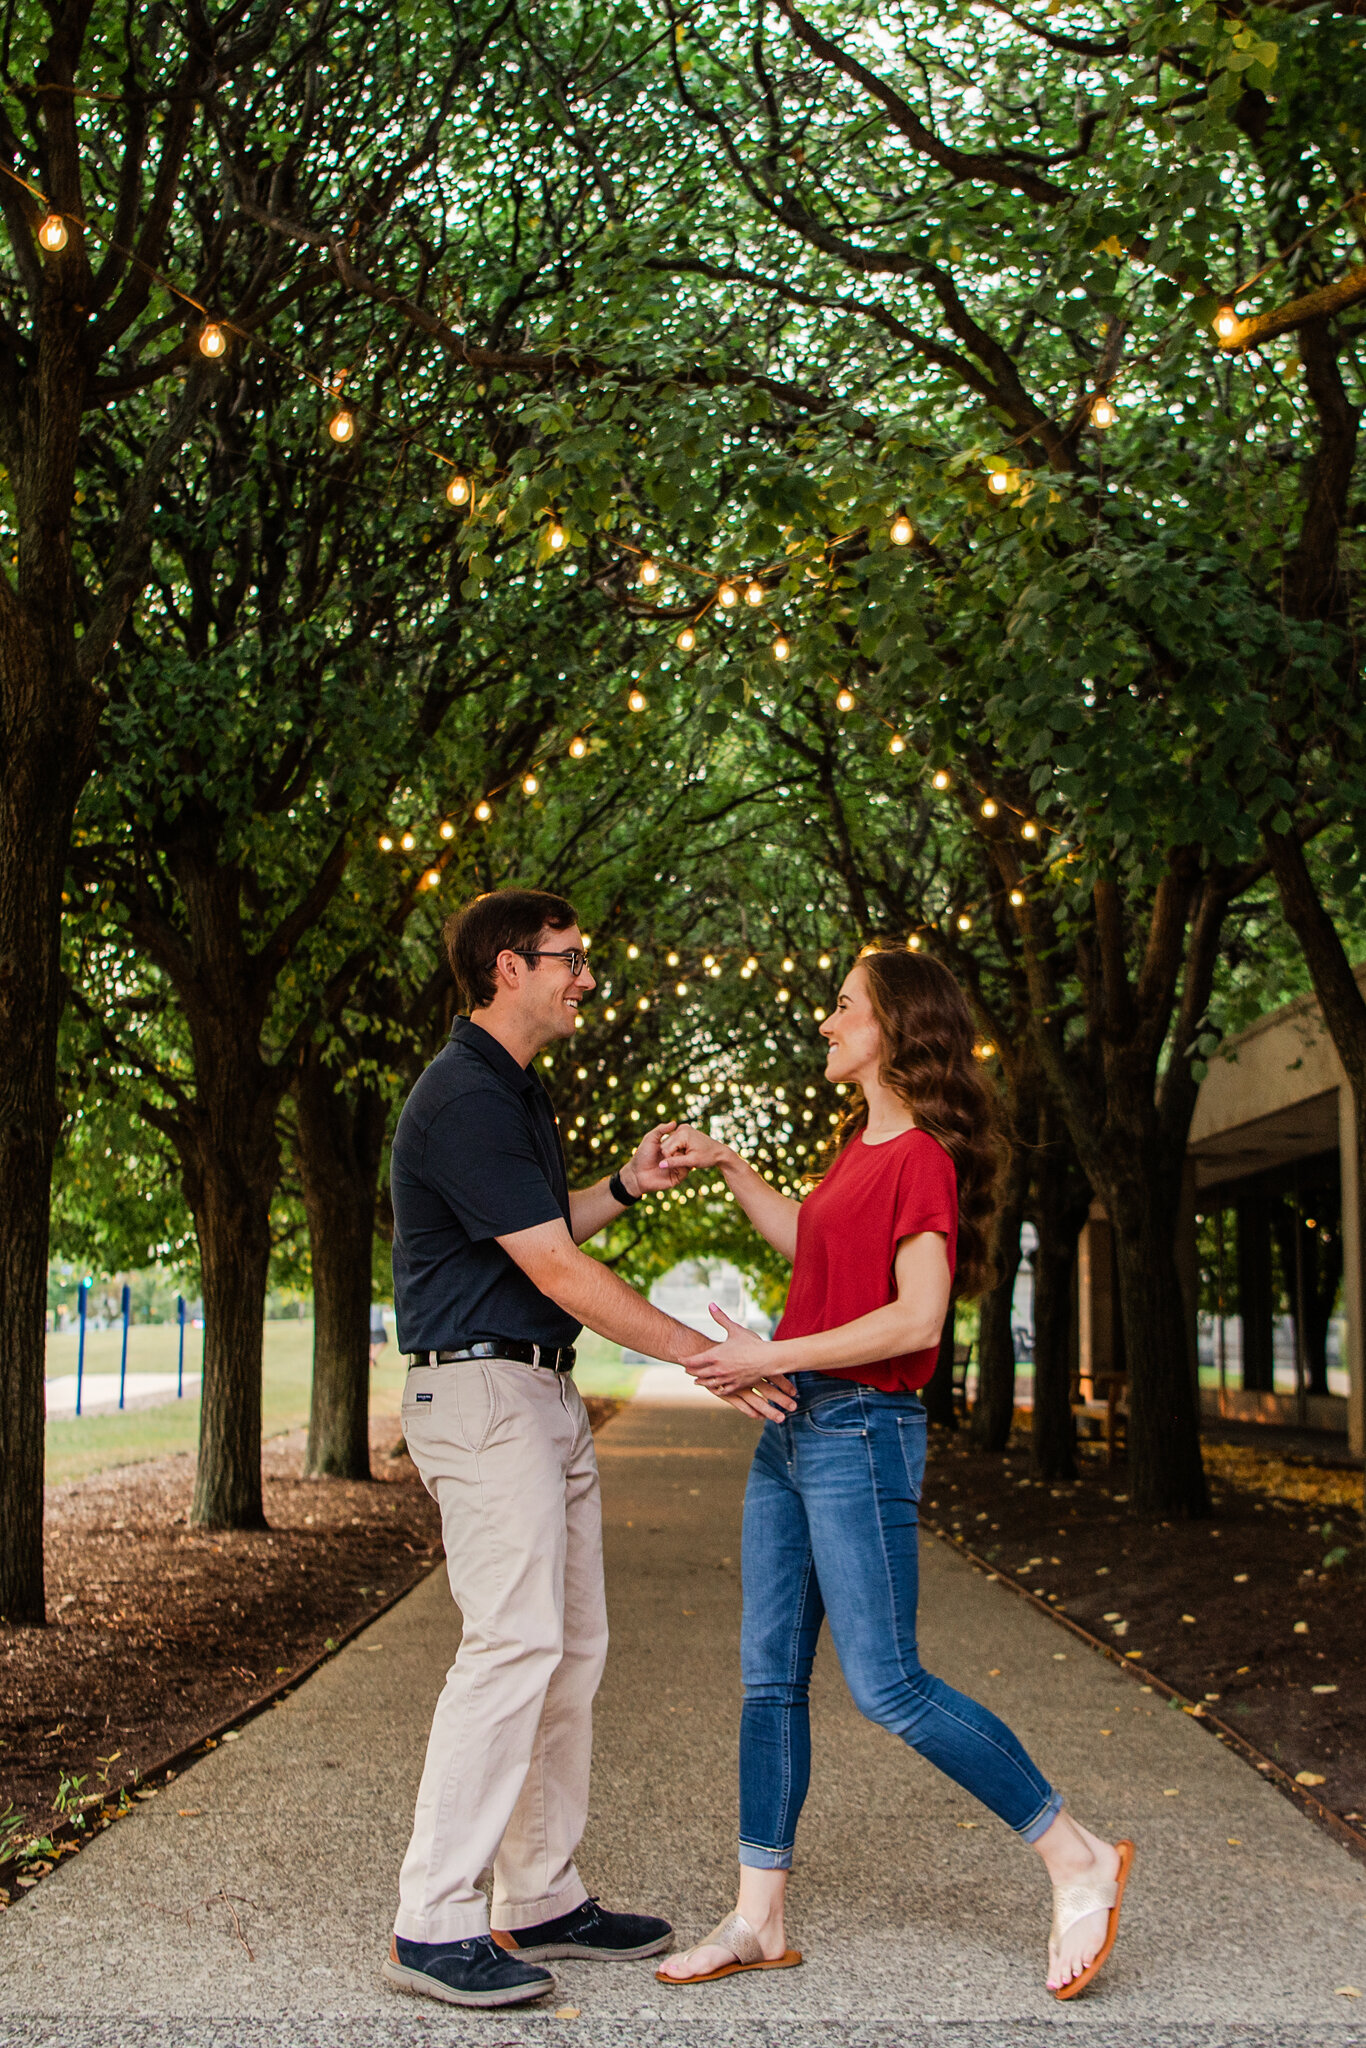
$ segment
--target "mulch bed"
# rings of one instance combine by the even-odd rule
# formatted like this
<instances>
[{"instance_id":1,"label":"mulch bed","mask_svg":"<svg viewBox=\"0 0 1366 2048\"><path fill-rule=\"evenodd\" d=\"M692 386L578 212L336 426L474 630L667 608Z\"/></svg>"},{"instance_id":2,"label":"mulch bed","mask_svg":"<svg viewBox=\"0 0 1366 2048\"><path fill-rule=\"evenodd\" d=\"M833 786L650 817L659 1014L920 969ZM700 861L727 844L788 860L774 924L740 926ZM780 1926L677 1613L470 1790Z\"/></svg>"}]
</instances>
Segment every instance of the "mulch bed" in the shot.
<instances>
[{"instance_id":1,"label":"mulch bed","mask_svg":"<svg viewBox=\"0 0 1366 2048\"><path fill-rule=\"evenodd\" d=\"M1027 1443L1017 1436L1005 1458L973 1451L962 1432L932 1431L921 1520L1024 1586L1134 1664L1202 1707L1305 1787L1332 1812L1359 1826L1366 1814L1366 1641L1361 1624L1366 1577L1363 1543L1361 1470L1317 1459L1311 1448L1273 1456L1253 1445L1207 1442L1204 1453L1216 1511L1209 1522L1154 1523L1129 1514L1124 1466L1109 1467L1097 1449L1085 1446L1080 1479L1063 1487L1029 1480Z\"/></svg>"},{"instance_id":2,"label":"mulch bed","mask_svg":"<svg viewBox=\"0 0 1366 2048\"><path fill-rule=\"evenodd\" d=\"M187 1527L194 1459L178 1455L109 1471L50 1491L46 1513L48 1627L0 1627L0 1907L8 1901L5 1885L43 1874L52 1843L67 1853L128 1805L146 1774L283 1688L431 1569L441 1554L439 1517L389 1419L372 1425L372 1483L303 1478L303 1431L269 1441L262 1454L267 1531L226 1534ZM619 1404L589 1400L595 1430Z\"/></svg>"}]
</instances>

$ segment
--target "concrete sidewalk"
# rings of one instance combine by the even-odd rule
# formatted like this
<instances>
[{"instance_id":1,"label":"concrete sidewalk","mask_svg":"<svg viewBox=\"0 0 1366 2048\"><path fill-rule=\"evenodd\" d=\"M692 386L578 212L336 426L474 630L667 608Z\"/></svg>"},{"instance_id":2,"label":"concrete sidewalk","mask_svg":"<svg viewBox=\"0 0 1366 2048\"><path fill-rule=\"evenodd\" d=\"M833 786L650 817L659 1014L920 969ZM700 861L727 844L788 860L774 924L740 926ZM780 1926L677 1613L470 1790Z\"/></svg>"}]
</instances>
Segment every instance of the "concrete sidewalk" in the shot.
<instances>
[{"instance_id":1,"label":"concrete sidewalk","mask_svg":"<svg viewBox=\"0 0 1366 2048\"><path fill-rule=\"evenodd\" d=\"M826 1644L814 1694L815 1768L792 1890L791 1936L809 1958L803 1969L679 1991L656 1984L649 1965L556 1964L560 1990L545 2006L471 2015L390 1994L378 1978L432 1703L458 1636L443 1576L436 1574L299 1690L46 1880L0 1927L0 2040L42 2048L381 2048L435 2040L631 2048L827 2048L1021 2048L1067 2035L1088 2048L1341 2048L1366 2041L1366 2004L1335 1995L1339 1986L1366 1989L1366 1873L1211 1737L934 1542L926 1542L923 1614L927 1662L1002 1712L1092 1825L1135 1836L1140 1854L1118 1953L1093 1993L1062 2008L1041 1987L1049 1898L1039 1862L956 1788L854 1712ZM613 1649L599 1707L593 1816L580 1863L606 1902L669 1913L684 1939L702 1932L733 1899L740 1501L752 1430L726 1410L654 1403L630 1406L601 1435Z\"/></svg>"}]
</instances>

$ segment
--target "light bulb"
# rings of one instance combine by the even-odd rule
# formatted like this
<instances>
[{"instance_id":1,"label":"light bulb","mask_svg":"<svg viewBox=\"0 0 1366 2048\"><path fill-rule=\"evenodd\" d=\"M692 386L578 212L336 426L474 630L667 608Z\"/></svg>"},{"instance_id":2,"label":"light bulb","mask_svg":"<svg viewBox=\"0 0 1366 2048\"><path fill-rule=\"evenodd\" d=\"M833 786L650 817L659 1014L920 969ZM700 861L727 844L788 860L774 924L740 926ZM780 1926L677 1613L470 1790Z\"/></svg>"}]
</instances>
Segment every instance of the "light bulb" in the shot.
<instances>
[{"instance_id":1,"label":"light bulb","mask_svg":"<svg viewBox=\"0 0 1366 2048\"><path fill-rule=\"evenodd\" d=\"M1025 902L1024 892L1016 887L1009 892L1009 900L1011 905L1017 908L1022 906Z\"/></svg>"},{"instance_id":2,"label":"light bulb","mask_svg":"<svg viewBox=\"0 0 1366 2048\"><path fill-rule=\"evenodd\" d=\"M990 1041L981 1043L977 1049L977 1056L984 1061L994 1056L995 1047Z\"/></svg>"},{"instance_id":3,"label":"light bulb","mask_svg":"<svg viewBox=\"0 0 1366 2048\"><path fill-rule=\"evenodd\" d=\"M956 921L958 929L963 932L969 931L972 927L972 919L967 913L963 913L958 916Z\"/></svg>"},{"instance_id":4,"label":"light bulb","mask_svg":"<svg viewBox=\"0 0 1366 2048\"><path fill-rule=\"evenodd\" d=\"M913 538L913 527L908 517L903 513L894 518L890 530L890 537L893 543L899 545L908 545Z\"/></svg>"},{"instance_id":5,"label":"light bulb","mask_svg":"<svg viewBox=\"0 0 1366 2048\"><path fill-rule=\"evenodd\" d=\"M831 956L827 954L821 954L818 964L822 970L828 970L832 964Z\"/></svg>"},{"instance_id":6,"label":"light bulb","mask_svg":"<svg viewBox=\"0 0 1366 2048\"><path fill-rule=\"evenodd\" d=\"M996 495L1005 495L1011 488L1009 475L1001 471L994 471L987 477L987 484L989 491Z\"/></svg>"},{"instance_id":7,"label":"light bulb","mask_svg":"<svg viewBox=\"0 0 1366 2048\"><path fill-rule=\"evenodd\" d=\"M378 843L379 849L384 852L388 852L392 850L393 846L393 840L388 834L379 836Z\"/></svg>"},{"instance_id":8,"label":"light bulb","mask_svg":"<svg viewBox=\"0 0 1366 2048\"><path fill-rule=\"evenodd\" d=\"M334 441L344 444L352 440L355 432L355 420L352 413L344 409L335 414L329 424L329 432Z\"/></svg>"},{"instance_id":9,"label":"light bulb","mask_svg":"<svg viewBox=\"0 0 1366 2048\"><path fill-rule=\"evenodd\" d=\"M443 820L439 828L439 836L444 840L448 841L455 835L455 826L451 820Z\"/></svg>"},{"instance_id":10,"label":"light bulb","mask_svg":"<svg viewBox=\"0 0 1366 2048\"><path fill-rule=\"evenodd\" d=\"M715 964L715 955L708 954L704 957L703 966L709 969Z\"/></svg>"},{"instance_id":11,"label":"light bulb","mask_svg":"<svg viewBox=\"0 0 1366 2048\"><path fill-rule=\"evenodd\" d=\"M634 942L627 946L627 957L633 960L639 957L640 949Z\"/></svg>"},{"instance_id":12,"label":"light bulb","mask_svg":"<svg viewBox=\"0 0 1366 2048\"><path fill-rule=\"evenodd\" d=\"M746 970L752 973L758 969L758 962L756 957L750 955L745 964Z\"/></svg>"},{"instance_id":13,"label":"light bulb","mask_svg":"<svg viewBox=\"0 0 1366 2048\"><path fill-rule=\"evenodd\" d=\"M839 709L846 712L852 708L855 700L853 692L844 686L837 694L836 702Z\"/></svg>"},{"instance_id":14,"label":"light bulb","mask_svg":"<svg viewBox=\"0 0 1366 2048\"><path fill-rule=\"evenodd\" d=\"M1101 393L1093 403L1091 409L1091 419L1098 428L1105 429L1114 423L1116 416L1116 407L1107 395Z\"/></svg>"},{"instance_id":15,"label":"light bulb","mask_svg":"<svg viewBox=\"0 0 1366 2048\"><path fill-rule=\"evenodd\" d=\"M609 1022L615 1021L617 1013L615 1007L609 1006L604 1012L605 1019Z\"/></svg>"},{"instance_id":16,"label":"light bulb","mask_svg":"<svg viewBox=\"0 0 1366 2048\"><path fill-rule=\"evenodd\" d=\"M817 1023L823 1021L827 1013L820 1007L813 1009L812 1016Z\"/></svg>"},{"instance_id":17,"label":"light bulb","mask_svg":"<svg viewBox=\"0 0 1366 2048\"><path fill-rule=\"evenodd\" d=\"M524 793L529 796L534 795L539 787L538 778L533 774L528 774L524 777L521 785Z\"/></svg>"},{"instance_id":18,"label":"light bulb","mask_svg":"<svg viewBox=\"0 0 1366 2048\"><path fill-rule=\"evenodd\" d=\"M642 712L646 707L647 701L644 694L636 687L630 693L628 697L628 707L633 712Z\"/></svg>"},{"instance_id":19,"label":"light bulb","mask_svg":"<svg viewBox=\"0 0 1366 2048\"><path fill-rule=\"evenodd\" d=\"M941 768L935 772L932 778L932 785L936 790L943 791L949 787L951 778L948 772Z\"/></svg>"},{"instance_id":20,"label":"light bulb","mask_svg":"<svg viewBox=\"0 0 1366 2048\"><path fill-rule=\"evenodd\" d=\"M724 581L719 587L717 593L717 600L722 607L728 609L734 607L738 602L738 593L733 585Z\"/></svg>"},{"instance_id":21,"label":"light bulb","mask_svg":"<svg viewBox=\"0 0 1366 2048\"><path fill-rule=\"evenodd\" d=\"M791 651L790 644L785 636L779 635L773 642L772 651L775 658L780 662L788 659Z\"/></svg>"},{"instance_id":22,"label":"light bulb","mask_svg":"<svg viewBox=\"0 0 1366 2048\"><path fill-rule=\"evenodd\" d=\"M56 253L66 246L68 233L65 222L60 215L54 213L48 215L42 222L38 230L38 238L43 248L49 252Z\"/></svg>"},{"instance_id":23,"label":"light bulb","mask_svg":"<svg viewBox=\"0 0 1366 2048\"><path fill-rule=\"evenodd\" d=\"M216 323L208 322L201 331L198 340L199 351L207 358L214 359L221 357L227 350L227 337L222 327Z\"/></svg>"},{"instance_id":24,"label":"light bulb","mask_svg":"<svg viewBox=\"0 0 1366 2048\"><path fill-rule=\"evenodd\" d=\"M1032 841L1036 839L1038 835L1038 827L1031 821L1025 823L1022 827L1022 837L1027 840Z\"/></svg>"},{"instance_id":25,"label":"light bulb","mask_svg":"<svg viewBox=\"0 0 1366 2048\"><path fill-rule=\"evenodd\" d=\"M722 968L719 964L715 964L710 967L709 972L711 978L719 978L722 974Z\"/></svg>"},{"instance_id":26,"label":"light bulb","mask_svg":"<svg viewBox=\"0 0 1366 2048\"><path fill-rule=\"evenodd\" d=\"M462 506L470 501L471 489L468 479L457 473L447 484L445 494L448 502L454 507Z\"/></svg>"},{"instance_id":27,"label":"light bulb","mask_svg":"<svg viewBox=\"0 0 1366 2048\"><path fill-rule=\"evenodd\" d=\"M758 581L751 581L748 585L745 592L746 602L751 606L758 606L764 601L765 593L763 586Z\"/></svg>"},{"instance_id":28,"label":"light bulb","mask_svg":"<svg viewBox=\"0 0 1366 2048\"><path fill-rule=\"evenodd\" d=\"M402 849L409 852L415 849L415 837L410 830L401 835L399 843Z\"/></svg>"},{"instance_id":29,"label":"light bulb","mask_svg":"<svg viewBox=\"0 0 1366 2048\"><path fill-rule=\"evenodd\" d=\"M576 736L570 741L568 751L571 757L577 760L585 757L587 750L587 742L582 736Z\"/></svg>"},{"instance_id":30,"label":"light bulb","mask_svg":"<svg viewBox=\"0 0 1366 2048\"><path fill-rule=\"evenodd\" d=\"M782 962L782 971L785 973L790 973L794 971L795 963L791 957L785 957Z\"/></svg>"},{"instance_id":31,"label":"light bulb","mask_svg":"<svg viewBox=\"0 0 1366 2048\"><path fill-rule=\"evenodd\" d=\"M671 951L666 957L666 963L670 966L678 966L680 957L676 951Z\"/></svg>"},{"instance_id":32,"label":"light bulb","mask_svg":"<svg viewBox=\"0 0 1366 2048\"><path fill-rule=\"evenodd\" d=\"M913 951L917 951L921 949L922 942L921 937L917 932L909 935L906 942L908 950Z\"/></svg>"},{"instance_id":33,"label":"light bulb","mask_svg":"<svg viewBox=\"0 0 1366 2048\"><path fill-rule=\"evenodd\" d=\"M474 815L479 822L488 822L492 816L492 808L486 800L482 800L476 805Z\"/></svg>"},{"instance_id":34,"label":"light bulb","mask_svg":"<svg viewBox=\"0 0 1366 2048\"><path fill-rule=\"evenodd\" d=\"M889 743L889 752L896 756L905 750L905 742L903 737L898 734L894 734Z\"/></svg>"},{"instance_id":35,"label":"light bulb","mask_svg":"<svg viewBox=\"0 0 1366 2048\"><path fill-rule=\"evenodd\" d=\"M998 816L998 806L994 799L988 797L981 803L981 815L989 820Z\"/></svg>"},{"instance_id":36,"label":"light bulb","mask_svg":"<svg viewBox=\"0 0 1366 2048\"><path fill-rule=\"evenodd\" d=\"M680 649L686 652L691 650L696 645L696 634L693 628L689 626L682 629L677 637L677 644Z\"/></svg>"},{"instance_id":37,"label":"light bulb","mask_svg":"<svg viewBox=\"0 0 1366 2048\"><path fill-rule=\"evenodd\" d=\"M660 573L659 564L652 558L647 556L641 561L638 573L641 584L651 587L659 581Z\"/></svg>"},{"instance_id":38,"label":"light bulb","mask_svg":"<svg viewBox=\"0 0 1366 2048\"><path fill-rule=\"evenodd\" d=\"M564 528L556 521L551 523L548 532L548 542L552 550L559 551L563 549L567 543L567 535Z\"/></svg>"},{"instance_id":39,"label":"light bulb","mask_svg":"<svg viewBox=\"0 0 1366 2048\"><path fill-rule=\"evenodd\" d=\"M683 981L679 981L675 986L675 993L680 997L686 995L688 987L687 983Z\"/></svg>"},{"instance_id":40,"label":"light bulb","mask_svg":"<svg viewBox=\"0 0 1366 2048\"><path fill-rule=\"evenodd\" d=\"M429 889L437 887L442 879L439 869L433 868L427 871L423 878L423 886Z\"/></svg>"},{"instance_id":41,"label":"light bulb","mask_svg":"<svg viewBox=\"0 0 1366 2048\"><path fill-rule=\"evenodd\" d=\"M648 1011L650 1004L648 997L641 997L637 1003L637 1009L642 1012Z\"/></svg>"},{"instance_id":42,"label":"light bulb","mask_svg":"<svg viewBox=\"0 0 1366 2048\"><path fill-rule=\"evenodd\" d=\"M1214 330L1221 340L1228 341L1236 335L1240 323L1232 305L1224 304L1219 309L1213 322Z\"/></svg>"},{"instance_id":43,"label":"light bulb","mask_svg":"<svg viewBox=\"0 0 1366 2048\"><path fill-rule=\"evenodd\" d=\"M780 1003L786 1003L790 998L790 991L785 988L781 988L775 992L775 1000Z\"/></svg>"}]
</instances>

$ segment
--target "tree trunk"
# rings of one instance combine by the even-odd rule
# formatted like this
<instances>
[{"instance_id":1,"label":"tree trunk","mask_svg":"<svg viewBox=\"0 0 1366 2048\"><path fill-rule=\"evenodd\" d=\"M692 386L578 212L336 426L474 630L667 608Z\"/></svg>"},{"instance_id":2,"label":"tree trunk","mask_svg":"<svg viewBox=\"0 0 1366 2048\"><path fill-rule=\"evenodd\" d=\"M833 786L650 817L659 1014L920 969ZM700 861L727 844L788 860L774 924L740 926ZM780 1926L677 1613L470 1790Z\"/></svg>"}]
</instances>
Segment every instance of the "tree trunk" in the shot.
<instances>
[{"instance_id":1,"label":"tree trunk","mask_svg":"<svg viewBox=\"0 0 1366 2048\"><path fill-rule=\"evenodd\" d=\"M311 1409L305 1469L309 1475L369 1480L369 1332L372 1260L378 1174L386 1122L385 1102L376 1090L360 1087L347 1092L334 1086L334 1074L312 1045L296 1082L297 1152L310 1238L314 1299L314 1349Z\"/></svg>"},{"instance_id":2,"label":"tree trunk","mask_svg":"<svg viewBox=\"0 0 1366 2048\"><path fill-rule=\"evenodd\" d=\"M61 1005L59 950L63 874L74 804L85 770L73 771L71 742L46 724L26 743L21 727L40 723L31 711L28 720L5 717L10 750L0 782L0 1617L11 1623L41 1624L46 1620L42 1538L45 1411L45 1326L51 1170L60 1112L57 1088L57 1036ZM3 677L6 714L14 708L16 677ZM11 651L0 634L0 663L7 663Z\"/></svg>"},{"instance_id":3,"label":"tree trunk","mask_svg":"<svg viewBox=\"0 0 1366 2048\"><path fill-rule=\"evenodd\" d=\"M1013 1421L1016 1369L1013 1329L1013 1295L1021 1257L1020 1239L1030 1175L1030 1150L1017 1136L1012 1148L993 1228L993 1265L997 1278L992 1288L981 1297L978 1344L978 1389L971 1419L971 1438L976 1447L999 1455L1007 1448Z\"/></svg>"},{"instance_id":4,"label":"tree trunk","mask_svg":"<svg viewBox=\"0 0 1366 2048\"><path fill-rule=\"evenodd\" d=\"M1189 1360L1185 1314L1174 1242L1179 1187L1149 1186L1126 1175L1099 1189L1113 1227L1119 1303L1128 1373L1128 1449L1130 1502L1136 1510L1164 1517L1198 1517L1209 1513L1209 1498L1201 1459L1198 1399Z\"/></svg>"},{"instance_id":5,"label":"tree trunk","mask_svg":"<svg viewBox=\"0 0 1366 2048\"><path fill-rule=\"evenodd\" d=\"M1060 1117L1046 1112L1035 1178L1034 1215L1039 1242L1034 1257L1034 1402L1031 1439L1031 1471L1035 1478L1068 1482L1077 1476L1075 1421L1071 1401L1071 1334L1073 1287L1078 1239L1089 1209L1091 1193Z\"/></svg>"},{"instance_id":6,"label":"tree trunk","mask_svg":"<svg viewBox=\"0 0 1366 2048\"><path fill-rule=\"evenodd\" d=\"M264 1529L261 1463L263 1322L270 1255L269 1195L264 1202L229 1158L205 1161L198 1200L193 1205L201 1258L205 1318L199 1448L190 1522L212 1529Z\"/></svg>"},{"instance_id":7,"label":"tree trunk","mask_svg":"<svg viewBox=\"0 0 1366 2048\"><path fill-rule=\"evenodd\" d=\"M957 1422L952 1385L955 1330L954 1305L951 1301L941 1336L938 1359L932 1378L921 1390L921 1397L930 1423L939 1425L949 1430L956 1430Z\"/></svg>"}]
</instances>

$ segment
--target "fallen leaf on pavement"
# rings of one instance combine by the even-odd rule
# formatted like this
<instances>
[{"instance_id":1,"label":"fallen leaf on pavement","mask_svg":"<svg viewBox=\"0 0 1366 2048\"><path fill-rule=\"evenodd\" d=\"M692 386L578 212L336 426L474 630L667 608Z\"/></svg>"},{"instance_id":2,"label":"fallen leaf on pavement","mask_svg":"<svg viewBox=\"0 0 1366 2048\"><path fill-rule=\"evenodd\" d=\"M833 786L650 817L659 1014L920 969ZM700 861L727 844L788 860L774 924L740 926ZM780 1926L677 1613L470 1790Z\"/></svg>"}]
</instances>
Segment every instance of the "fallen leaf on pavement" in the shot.
<instances>
[{"instance_id":1,"label":"fallen leaf on pavement","mask_svg":"<svg viewBox=\"0 0 1366 2048\"><path fill-rule=\"evenodd\" d=\"M581 2009L573 2006L564 2006L555 2010L555 2017L565 2019L571 2019L579 2017Z\"/></svg>"},{"instance_id":2,"label":"fallen leaf on pavement","mask_svg":"<svg viewBox=\"0 0 1366 2048\"><path fill-rule=\"evenodd\" d=\"M1325 1775L1307 1770L1298 1771L1295 1775L1295 1782L1303 1786L1318 1786L1326 1782Z\"/></svg>"}]
</instances>

